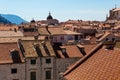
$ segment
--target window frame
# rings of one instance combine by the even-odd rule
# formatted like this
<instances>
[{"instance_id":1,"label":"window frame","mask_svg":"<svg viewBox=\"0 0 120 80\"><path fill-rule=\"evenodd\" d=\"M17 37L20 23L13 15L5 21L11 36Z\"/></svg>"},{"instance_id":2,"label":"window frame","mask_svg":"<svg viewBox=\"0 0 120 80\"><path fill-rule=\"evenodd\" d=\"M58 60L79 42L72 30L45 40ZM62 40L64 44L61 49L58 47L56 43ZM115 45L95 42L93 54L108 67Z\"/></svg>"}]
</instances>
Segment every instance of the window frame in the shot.
<instances>
[{"instance_id":1,"label":"window frame","mask_svg":"<svg viewBox=\"0 0 120 80\"><path fill-rule=\"evenodd\" d=\"M51 62L51 58L47 58L46 60L46 64L50 64Z\"/></svg>"},{"instance_id":2,"label":"window frame","mask_svg":"<svg viewBox=\"0 0 120 80\"><path fill-rule=\"evenodd\" d=\"M17 74L17 68L12 68L11 70L11 74Z\"/></svg>"},{"instance_id":3,"label":"window frame","mask_svg":"<svg viewBox=\"0 0 120 80\"><path fill-rule=\"evenodd\" d=\"M47 80L51 80L51 70L46 70L45 73L45 79Z\"/></svg>"},{"instance_id":4,"label":"window frame","mask_svg":"<svg viewBox=\"0 0 120 80\"><path fill-rule=\"evenodd\" d=\"M36 71L31 71L30 74L30 80L36 80Z\"/></svg>"},{"instance_id":5,"label":"window frame","mask_svg":"<svg viewBox=\"0 0 120 80\"><path fill-rule=\"evenodd\" d=\"M30 62L31 65L35 65L36 63L36 59L31 59Z\"/></svg>"}]
</instances>

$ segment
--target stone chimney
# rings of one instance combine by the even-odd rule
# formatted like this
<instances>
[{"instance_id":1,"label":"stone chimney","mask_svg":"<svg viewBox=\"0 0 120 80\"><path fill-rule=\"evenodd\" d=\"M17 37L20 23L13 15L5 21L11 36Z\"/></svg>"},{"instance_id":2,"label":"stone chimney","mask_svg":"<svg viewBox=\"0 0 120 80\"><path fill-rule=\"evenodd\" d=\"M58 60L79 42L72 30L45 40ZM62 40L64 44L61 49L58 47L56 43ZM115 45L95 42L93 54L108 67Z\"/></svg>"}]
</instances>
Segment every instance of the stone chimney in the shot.
<instances>
[{"instance_id":1,"label":"stone chimney","mask_svg":"<svg viewBox=\"0 0 120 80\"><path fill-rule=\"evenodd\" d=\"M38 35L36 35L35 37L34 35L34 40L37 41L38 41Z\"/></svg>"}]
</instances>

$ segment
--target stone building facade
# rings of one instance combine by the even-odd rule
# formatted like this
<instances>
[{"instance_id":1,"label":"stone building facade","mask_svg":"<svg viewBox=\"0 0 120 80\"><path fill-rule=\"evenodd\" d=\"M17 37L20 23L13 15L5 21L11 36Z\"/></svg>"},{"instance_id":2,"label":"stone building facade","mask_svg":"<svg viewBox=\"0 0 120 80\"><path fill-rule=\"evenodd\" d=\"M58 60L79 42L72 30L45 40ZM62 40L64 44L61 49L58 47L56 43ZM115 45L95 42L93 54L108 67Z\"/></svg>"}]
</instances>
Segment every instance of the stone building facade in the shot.
<instances>
[{"instance_id":1,"label":"stone building facade","mask_svg":"<svg viewBox=\"0 0 120 80\"><path fill-rule=\"evenodd\" d=\"M107 17L107 20L120 20L120 8L113 8L113 9L109 11L109 17Z\"/></svg>"},{"instance_id":2,"label":"stone building facade","mask_svg":"<svg viewBox=\"0 0 120 80\"><path fill-rule=\"evenodd\" d=\"M25 80L25 64L23 63L19 64L0 64L0 80Z\"/></svg>"},{"instance_id":3,"label":"stone building facade","mask_svg":"<svg viewBox=\"0 0 120 80\"><path fill-rule=\"evenodd\" d=\"M59 51L59 49L56 49L56 53L55 50L51 44L49 40L21 40L19 39L18 41L13 43L14 42L6 43L0 43L0 49L1 47L0 54L0 80L61 80L61 78L60 74L64 72L67 68L68 66L72 64L78 60L82 57L83 57L82 53L81 53L77 47L77 46L70 45L68 46L63 46L66 47L65 50L64 54L62 51L62 47ZM70 46L72 46L72 48L76 49L77 52L74 53L70 51ZM72 51L74 51L73 49ZM4 57L5 56L7 57Z\"/></svg>"}]
</instances>

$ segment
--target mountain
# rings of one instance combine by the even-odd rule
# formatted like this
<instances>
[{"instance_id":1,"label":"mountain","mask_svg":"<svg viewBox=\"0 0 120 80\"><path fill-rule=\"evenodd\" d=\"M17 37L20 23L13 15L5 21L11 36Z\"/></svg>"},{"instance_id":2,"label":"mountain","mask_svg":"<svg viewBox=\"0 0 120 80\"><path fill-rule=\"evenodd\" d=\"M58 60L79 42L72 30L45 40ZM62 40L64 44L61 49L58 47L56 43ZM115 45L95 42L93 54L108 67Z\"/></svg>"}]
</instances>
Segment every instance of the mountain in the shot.
<instances>
[{"instance_id":1,"label":"mountain","mask_svg":"<svg viewBox=\"0 0 120 80\"><path fill-rule=\"evenodd\" d=\"M19 24L27 22L27 21L16 15L10 14L1 14L2 18L3 17L10 22L14 24L20 25Z\"/></svg>"},{"instance_id":2,"label":"mountain","mask_svg":"<svg viewBox=\"0 0 120 80\"><path fill-rule=\"evenodd\" d=\"M9 24L10 24L12 23L0 15L0 23Z\"/></svg>"}]
</instances>

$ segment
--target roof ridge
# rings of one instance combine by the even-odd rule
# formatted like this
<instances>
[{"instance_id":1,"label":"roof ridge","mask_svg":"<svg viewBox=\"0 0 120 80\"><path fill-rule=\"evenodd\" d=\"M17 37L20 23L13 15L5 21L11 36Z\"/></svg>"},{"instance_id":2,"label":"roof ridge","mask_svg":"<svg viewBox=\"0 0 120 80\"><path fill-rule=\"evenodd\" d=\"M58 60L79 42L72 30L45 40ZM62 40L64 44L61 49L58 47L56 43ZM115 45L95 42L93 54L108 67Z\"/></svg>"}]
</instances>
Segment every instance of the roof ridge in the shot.
<instances>
[{"instance_id":1,"label":"roof ridge","mask_svg":"<svg viewBox=\"0 0 120 80\"><path fill-rule=\"evenodd\" d=\"M63 75L64 76L68 74L73 70L84 62L89 58L102 47L103 43L99 43L98 45L89 52L89 54L84 57L76 62L75 64L71 66L72 67L68 69Z\"/></svg>"},{"instance_id":2,"label":"roof ridge","mask_svg":"<svg viewBox=\"0 0 120 80\"><path fill-rule=\"evenodd\" d=\"M97 40L100 41L107 37L107 36L111 34L110 32L105 32L101 38Z\"/></svg>"}]
</instances>

